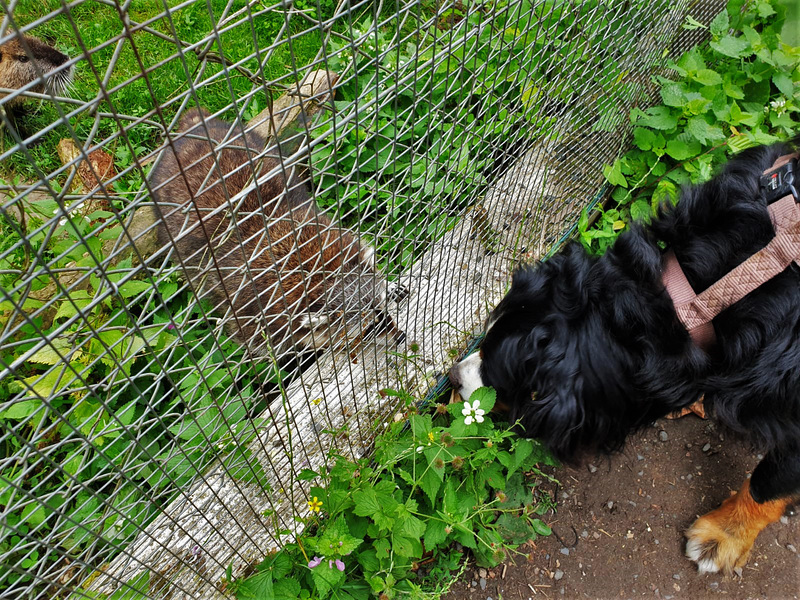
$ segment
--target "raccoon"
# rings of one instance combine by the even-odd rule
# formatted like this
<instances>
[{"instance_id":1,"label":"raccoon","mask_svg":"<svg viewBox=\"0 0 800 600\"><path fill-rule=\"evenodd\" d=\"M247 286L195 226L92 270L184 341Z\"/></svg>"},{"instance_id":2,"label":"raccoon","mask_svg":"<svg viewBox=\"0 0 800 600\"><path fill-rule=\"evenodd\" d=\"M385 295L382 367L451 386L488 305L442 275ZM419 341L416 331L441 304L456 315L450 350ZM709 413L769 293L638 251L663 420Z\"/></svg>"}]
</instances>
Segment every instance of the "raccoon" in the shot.
<instances>
[{"instance_id":1,"label":"raccoon","mask_svg":"<svg viewBox=\"0 0 800 600\"><path fill-rule=\"evenodd\" d=\"M158 245L175 248L174 262L180 262L197 294L210 300L215 311L224 313L228 333L255 356L319 350L349 341L353 356L364 335L373 330L389 334L397 344L405 338L386 311L388 285L375 268L373 248L362 245L354 234L335 223L317 208L304 185L284 176L279 158L264 155L265 140L255 133L212 117L203 110L189 110L179 123L180 136L172 140L148 179L159 223Z\"/></svg>"}]
</instances>

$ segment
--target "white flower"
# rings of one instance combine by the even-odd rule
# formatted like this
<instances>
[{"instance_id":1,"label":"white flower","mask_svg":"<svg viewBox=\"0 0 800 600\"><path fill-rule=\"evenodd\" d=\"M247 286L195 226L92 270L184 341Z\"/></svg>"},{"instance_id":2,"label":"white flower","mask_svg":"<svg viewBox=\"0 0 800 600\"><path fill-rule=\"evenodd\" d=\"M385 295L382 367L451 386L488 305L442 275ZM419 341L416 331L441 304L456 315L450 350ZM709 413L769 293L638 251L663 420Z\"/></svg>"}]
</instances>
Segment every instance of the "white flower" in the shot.
<instances>
[{"instance_id":1,"label":"white flower","mask_svg":"<svg viewBox=\"0 0 800 600\"><path fill-rule=\"evenodd\" d=\"M472 404L468 401L464 402L464 407L461 414L465 416L465 424L469 426L472 422L483 423L485 411L480 408L480 404L477 400Z\"/></svg>"}]
</instances>

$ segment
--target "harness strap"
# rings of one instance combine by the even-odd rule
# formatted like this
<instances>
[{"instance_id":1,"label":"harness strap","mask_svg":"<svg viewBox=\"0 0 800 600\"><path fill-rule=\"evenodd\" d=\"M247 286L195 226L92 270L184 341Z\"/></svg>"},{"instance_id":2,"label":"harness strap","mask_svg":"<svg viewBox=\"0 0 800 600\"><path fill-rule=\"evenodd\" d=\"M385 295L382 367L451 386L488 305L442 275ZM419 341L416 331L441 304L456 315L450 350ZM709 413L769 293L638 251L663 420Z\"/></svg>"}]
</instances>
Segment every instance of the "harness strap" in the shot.
<instances>
[{"instance_id":1,"label":"harness strap","mask_svg":"<svg viewBox=\"0 0 800 600\"><path fill-rule=\"evenodd\" d=\"M662 280L673 302L678 318L688 331L693 341L704 350L708 350L715 342L715 335L712 323L713 318L763 284L782 272L794 261L800 266L800 208L791 193L767 207L776 235L768 244L698 295L694 291L685 276L672 250L665 252ZM798 157L797 153L780 157L764 174L769 174Z\"/></svg>"}]
</instances>

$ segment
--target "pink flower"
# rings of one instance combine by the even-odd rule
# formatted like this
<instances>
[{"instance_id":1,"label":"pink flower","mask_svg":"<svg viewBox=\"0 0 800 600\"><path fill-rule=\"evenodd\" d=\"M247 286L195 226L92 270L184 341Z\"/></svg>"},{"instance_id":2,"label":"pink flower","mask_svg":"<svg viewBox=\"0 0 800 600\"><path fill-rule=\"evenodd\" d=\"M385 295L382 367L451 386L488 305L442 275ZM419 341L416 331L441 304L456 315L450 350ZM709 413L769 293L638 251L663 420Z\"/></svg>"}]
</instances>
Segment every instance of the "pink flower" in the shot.
<instances>
[{"instance_id":1,"label":"pink flower","mask_svg":"<svg viewBox=\"0 0 800 600\"><path fill-rule=\"evenodd\" d=\"M314 556L314 557L308 564L308 568L312 569L318 566L322 563L323 559L322 557Z\"/></svg>"},{"instance_id":2,"label":"pink flower","mask_svg":"<svg viewBox=\"0 0 800 600\"><path fill-rule=\"evenodd\" d=\"M339 559L334 560L329 560L329 568L333 568L334 564L339 571L344 571L345 567L344 562Z\"/></svg>"}]
</instances>

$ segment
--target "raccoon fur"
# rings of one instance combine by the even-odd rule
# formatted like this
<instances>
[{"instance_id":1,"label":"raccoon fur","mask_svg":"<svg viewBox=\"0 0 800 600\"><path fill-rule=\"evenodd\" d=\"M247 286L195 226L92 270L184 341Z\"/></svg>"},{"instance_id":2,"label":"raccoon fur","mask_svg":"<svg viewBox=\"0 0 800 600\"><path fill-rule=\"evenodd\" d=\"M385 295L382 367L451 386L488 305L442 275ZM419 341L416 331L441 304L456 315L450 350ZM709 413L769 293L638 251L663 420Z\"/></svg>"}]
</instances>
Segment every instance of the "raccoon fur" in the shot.
<instances>
[{"instance_id":1,"label":"raccoon fur","mask_svg":"<svg viewBox=\"0 0 800 600\"><path fill-rule=\"evenodd\" d=\"M181 265L198 296L210 300L216 313L223 313L228 333L255 356L324 349L349 341L352 357L365 334L377 329L391 334L398 344L404 337L386 311L387 284L375 268L373 248L362 245L354 234L336 224L317 208L304 186L284 177L278 157L264 154L265 140L252 131L244 133L241 124L233 127L201 110L188 111L179 124L180 136L173 138L150 176L150 186L159 223L158 240L161 246L174 247L173 262Z\"/></svg>"}]
</instances>

